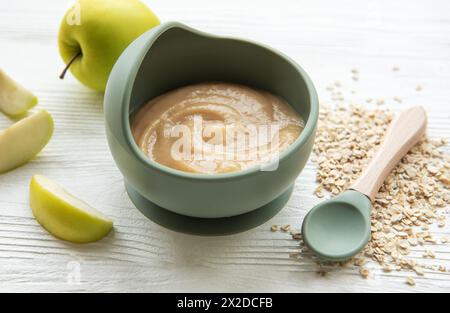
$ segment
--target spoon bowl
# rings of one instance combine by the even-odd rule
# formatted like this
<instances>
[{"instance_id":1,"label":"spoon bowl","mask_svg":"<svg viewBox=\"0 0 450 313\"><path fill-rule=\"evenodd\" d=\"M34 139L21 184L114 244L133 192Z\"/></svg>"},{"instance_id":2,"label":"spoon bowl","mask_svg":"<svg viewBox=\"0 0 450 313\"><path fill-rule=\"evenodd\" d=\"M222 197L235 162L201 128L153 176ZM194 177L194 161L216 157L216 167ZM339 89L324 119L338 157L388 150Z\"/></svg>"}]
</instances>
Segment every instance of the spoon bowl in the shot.
<instances>
[{"instance_id":1,"label":"spoon bowl","mask_svg":"<svg viewBox=\"0 0 450 313\"><path fill-rule=\"evenodd\" d=\"M363 194L357 191L352 190L348 190L335 198L325 201L315 206L307 215L304 220L302 228L303 238L306 244L319 258L331 261L342 261L347 259L358 253L367 243L370 238L371 231L370 218L369 220L372 205L369 199Z\"/></svg>"}]
</instances>

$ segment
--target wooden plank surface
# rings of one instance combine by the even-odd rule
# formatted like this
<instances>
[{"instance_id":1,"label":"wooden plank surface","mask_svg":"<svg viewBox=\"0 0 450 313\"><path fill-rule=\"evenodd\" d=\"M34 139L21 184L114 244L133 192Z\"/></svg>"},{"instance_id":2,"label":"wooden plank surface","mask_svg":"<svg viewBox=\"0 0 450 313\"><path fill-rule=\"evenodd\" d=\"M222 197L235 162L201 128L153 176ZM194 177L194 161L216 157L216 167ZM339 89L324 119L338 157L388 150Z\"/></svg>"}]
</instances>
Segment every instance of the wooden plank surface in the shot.
<instances>
[{"instance_id":1,"label":"wooden plank surface","mask_svg":"<svg viewBox=\"0 0 450 313\"><path fill-rule=\"evenodd\" d=\"M268 223L248 232L228 237L207 238L183 235L161 228L145 218L134 208L125 193L121 176L112 159L105 140L101 95L83 87L69 75L65 81L56 78L63 65L57 50L56 38L60 19L72 1L52 0L0 1L0 67L35 92L40 98L39 106L48 109L55 118L56 127L54 137L42 153L30 163L14 171L0 176L0 291L329 291L450 291L450 273L430 273L416 279L418 285L413 288L405 284L406 273L384 273L374 264L368 264L374 274L371 279L362 279L355 268L333 268L327 277L318 277L316 264L307 259L289 259L289 252L296 250L297 244L285 234L269 232L270 225L288 223L300 228L302 217L318 200L312 194L314 187L314 166L309 163L297 180L295 193L284 210ZM396 110L408 105L423 104L429 113L429 132L431 136L450 138L450 2L446 0L426 1L420 0L324 1L289 0L263 1L152 0L145 2L156 11L163 21L177 20L208 32L252 39L272 46L288 54L308 71L316 85L322 102L331 101L324 87L337 80L342 82L347 103L362 103L369 97L386 99L385 106ZM33 218L28 203L28 186L31 176L36 173L42 173L56 180L72 192L112 217L115 222L115 231L102 241L87 245L73 245L55 239L41 228ZM433 248L437 254L435 264L450 265L450 246L439 245ZM358 82L351 81L351 68L357 68L360 73ZM0 116L0 130L13 123L4 116ZM391 99L396 95L404 100L400 105ZM420 92L414 91L418 83L425 88ZM434 232L450 233L449 227ZM414 255L419 258L422 247L418 248ZM391 71L394 64L401 69L397 72Z\"/></svg>"}]
</instances>

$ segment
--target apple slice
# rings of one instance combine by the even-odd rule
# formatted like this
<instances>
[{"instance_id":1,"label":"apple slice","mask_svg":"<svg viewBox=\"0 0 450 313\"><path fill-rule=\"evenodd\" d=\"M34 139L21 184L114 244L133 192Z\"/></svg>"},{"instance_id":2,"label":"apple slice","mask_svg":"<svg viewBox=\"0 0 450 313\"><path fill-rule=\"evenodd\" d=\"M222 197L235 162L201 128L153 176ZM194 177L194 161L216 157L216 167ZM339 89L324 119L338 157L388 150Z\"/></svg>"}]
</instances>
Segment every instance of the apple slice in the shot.
<instances>
[{"instance_id":1,"label":"apple slice","mask_svg":"<svg viewBox=\"0 0 450 313\"><path fill-rule=\"evenodd\" d=\"M52 135L54 126L52 116L46 111L41 109L41 111L33 114L17 122L2 132L0 132L0 173L3 173L26 163L34 157L39 152L43 149L50 139Z\"/></svg>"},{"instance_id":2,"label":"apple slice","mask_svg":"<svg viewBox=\"0 0 450 313\"><path fill-rule=\"evenodd\" d=\"M37 104L38 100L36 96L32 93L10 78L4 71L0 69L0 110L6 114L14 116L15 115L20 115L24 113L31 108Z\"/></svg>"},{"instance_id":3,"label":"apple slice","mask_svg":"<svg viewBox=\"0 0 450 313\"><path fill-rule=\"evenodd\" d=\"M68 241L78 243L85 243L99 240L109 233L114 223L107 217L81 200L77 199L56 183L41 175L33 175L30 186L30 205L36 219L45 229L58 238Z\"/></svg>"}]
</instances>

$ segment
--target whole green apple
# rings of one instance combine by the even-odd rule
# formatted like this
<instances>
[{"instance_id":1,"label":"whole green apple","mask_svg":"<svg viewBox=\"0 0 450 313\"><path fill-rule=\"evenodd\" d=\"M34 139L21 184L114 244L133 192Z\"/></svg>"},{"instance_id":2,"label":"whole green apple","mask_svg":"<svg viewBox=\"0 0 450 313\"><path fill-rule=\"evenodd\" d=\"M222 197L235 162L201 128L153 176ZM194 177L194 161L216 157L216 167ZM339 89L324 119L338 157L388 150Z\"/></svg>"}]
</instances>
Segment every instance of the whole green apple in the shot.
<instances>
[{"instance_id":1,"label":"whole green apple","mask_svg":"<svg viewBox=\"0 0 450 313\"><path fill-rule=\"evenodd\" d=\"M62 79L68 67L76 78L86 86L99 91L104 91L111 69L120 55L129 44L142 34L160 23L158 17L144 4L137 0L78 0L76 4L66 13L61 23L58 40L60 54L67 66L61 75Z\"/></svg>"}]
</instances>

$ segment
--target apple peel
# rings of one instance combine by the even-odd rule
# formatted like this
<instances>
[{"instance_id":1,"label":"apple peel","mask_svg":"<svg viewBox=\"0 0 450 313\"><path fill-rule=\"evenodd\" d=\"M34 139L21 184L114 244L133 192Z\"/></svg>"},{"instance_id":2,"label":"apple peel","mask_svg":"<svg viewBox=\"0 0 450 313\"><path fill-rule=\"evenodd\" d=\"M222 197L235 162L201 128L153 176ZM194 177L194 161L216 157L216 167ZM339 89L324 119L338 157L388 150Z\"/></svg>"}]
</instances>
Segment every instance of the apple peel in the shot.
<instances>
[{"instance_id":1,"label":"apple peel","mask_svg":"<svg viewBox=\"0 0 450 313\"><path fill-rule=\"evenodd\" d=\"M23 114L33 107L38 103L38 99L33 93L26 89L7 75L4 71L0 69L0 111L8 115L13 116L18 116Z\"/></svg>"},{"instance_id":2,"label":"apple peel","mask_svg":"<svg viewBox=\"0 0 450 313\"><path fill-rule=\"evenodd\" d=\"M51 115L45 110L41 110L15 123L0 133L0 173L3 173L27 163L29 161L44 148L49 141L53 133L54 125Z\"/></svg>"},{"instance_id":3,"label":"apple peel","mask_svg":"<svg viewBox=\"0 0 450 313\"><path fill-rule=\"evenodd\" d=\"M45 229L58 238L75 243L85 243L97 241L107 235L111 230L113 226L113 221L100 212L81 200L68 193L65 189L45 176L39 175L34 175L31 180L30 187L30 204L33 213L36 219Z\"/></svg>"}]
</instances>

